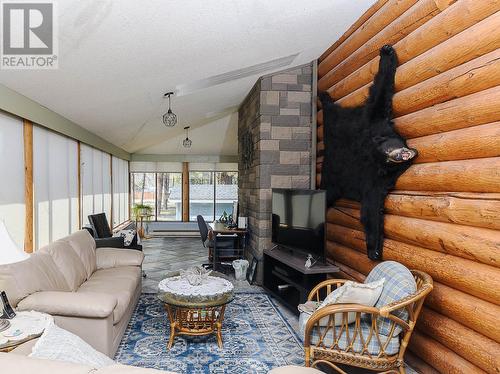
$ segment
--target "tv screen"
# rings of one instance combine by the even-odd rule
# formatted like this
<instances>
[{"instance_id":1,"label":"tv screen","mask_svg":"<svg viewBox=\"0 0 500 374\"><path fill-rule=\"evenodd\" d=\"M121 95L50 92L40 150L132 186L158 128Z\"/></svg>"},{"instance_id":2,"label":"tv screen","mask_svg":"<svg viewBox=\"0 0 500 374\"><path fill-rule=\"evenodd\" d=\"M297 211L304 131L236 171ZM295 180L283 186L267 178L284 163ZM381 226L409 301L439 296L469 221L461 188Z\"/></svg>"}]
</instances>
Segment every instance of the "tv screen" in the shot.
<instances>
[{"instance_id":1,"label":"tv screen","mask_svg":"<svg viewBox=\"0 0 500 374\"><path fill-rule=\"evenodd\" d=\"M316 259L324 257L325 229L326 207L326 195L325 191L319 190L302 190L272 189L272 239L273 243L312 254Z\"/></svg>"}]
</instances>

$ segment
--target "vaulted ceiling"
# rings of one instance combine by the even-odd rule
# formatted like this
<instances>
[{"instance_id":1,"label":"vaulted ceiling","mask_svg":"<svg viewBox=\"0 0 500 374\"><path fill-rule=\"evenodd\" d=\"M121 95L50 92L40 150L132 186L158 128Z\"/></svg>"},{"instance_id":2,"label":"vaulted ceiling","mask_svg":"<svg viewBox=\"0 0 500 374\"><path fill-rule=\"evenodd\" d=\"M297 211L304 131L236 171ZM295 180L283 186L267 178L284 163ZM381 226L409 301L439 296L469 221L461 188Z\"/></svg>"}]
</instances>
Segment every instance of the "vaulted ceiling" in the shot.
<instances>
[{"instance_id":1,"label":"vaulted ceiling","mask_svg":"<svg viewBox=\"0 0 500 374\"><path fill-rule=\"evenodd\" d=\"M237 117L234 113L259 76L308 62L316 58L352 24L375 0L211 0L84 0L58 1L59 39L59 66L57 70L20 71L0 70L0 83L30 98L131 153L178 154L236 154ZM172 107L180 122L173 128L163 127L160 116L166 111L167 103L163 96L166 91L180 91L172 100ZM186 150L179 145L184 135L183 126L192 125L193 148ZM261 64L274 60L282 61L282 66L271 63L267 71ZM218 84L220 76L228 82Z\"/></svg>"}]
</instances>

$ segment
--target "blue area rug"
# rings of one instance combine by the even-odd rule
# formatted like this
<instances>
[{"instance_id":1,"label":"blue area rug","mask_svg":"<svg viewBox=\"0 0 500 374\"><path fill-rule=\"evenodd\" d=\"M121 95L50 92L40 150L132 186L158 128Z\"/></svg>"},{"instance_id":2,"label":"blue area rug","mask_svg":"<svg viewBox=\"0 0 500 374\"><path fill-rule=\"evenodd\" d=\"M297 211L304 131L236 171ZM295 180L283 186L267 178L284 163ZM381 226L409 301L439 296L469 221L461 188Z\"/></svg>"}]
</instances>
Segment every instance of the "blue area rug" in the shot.
<instances>
[{"instance_id":1,"label":"blue area rug","mask_svg":"<svg viewBox=\"0 0 500 374\"><path fill-rule=\"evenodd\" d=\"M169 352L166 348L169 334L169 321L163 306L154 294L142 294L115 358L119 363L182 373L242 373L265 373L275 367L294 364L303 366L304 358L303 345L297 335L283 317L270 297L263 293L237 293L234 301L229 304L226 310L222 333L223 339L223 349L219 349L214 335L202 337L176 337L175 343Z\"/></svg>"}]
</instances>

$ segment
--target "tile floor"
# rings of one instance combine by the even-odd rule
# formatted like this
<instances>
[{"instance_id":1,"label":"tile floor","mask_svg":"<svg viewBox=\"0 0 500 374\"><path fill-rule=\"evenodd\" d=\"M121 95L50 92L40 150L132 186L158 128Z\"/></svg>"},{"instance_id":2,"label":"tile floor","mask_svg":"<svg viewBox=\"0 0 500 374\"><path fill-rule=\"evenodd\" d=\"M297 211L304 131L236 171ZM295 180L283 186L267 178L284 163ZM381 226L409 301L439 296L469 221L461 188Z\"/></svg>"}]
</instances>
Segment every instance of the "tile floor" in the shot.
<instances>
[{"instance_id":1,"label":"tile floor","mask_svg":"<svg viewBox=\"0 0 500 374\"><path fill-rule=\"evenodd\" d=\"M142 241L145 257L143 268L147 275L143 280L143 293L156 293L158 283L170 272L188 268L192 266L200 265L207 262L207 249L203 247L200 238L184 237L156 237ZM285 307L276 302L280 311L295 330L298 331L298 317ZM247 281L235 282L235 291L242 291L264 292L263 288L253 285L249 285ZM365 373L368 371L351 371L349 368L348 373L355 374ZM407 366L407 374L416 374L416 372Z\"/></svg>"}]
</instances>

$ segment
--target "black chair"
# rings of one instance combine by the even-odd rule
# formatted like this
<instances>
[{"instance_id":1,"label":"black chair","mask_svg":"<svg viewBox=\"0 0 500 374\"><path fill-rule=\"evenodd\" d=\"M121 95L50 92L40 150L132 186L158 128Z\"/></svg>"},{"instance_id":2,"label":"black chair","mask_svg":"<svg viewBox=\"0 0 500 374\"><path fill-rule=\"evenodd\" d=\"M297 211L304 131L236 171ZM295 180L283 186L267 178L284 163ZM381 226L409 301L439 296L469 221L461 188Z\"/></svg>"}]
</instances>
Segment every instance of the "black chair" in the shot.
<instances>
[{"instance_id":1,"label":"black chair","mask_svg":"<svg viewBox=\"0 0 500 374\"><path fill-rule=\"evenodd\" d=\"M97 248L101 247L124 248L138 250L142 251L142 245L137 243L137 234L135 235L133 240L129 246L125 246L124 239L123 237L113 237L113 235L106 217L105 213L95 214L87 216L92 227L85 227L92 235L95 239Z\"/></svg>"},{"instance_id":2,"label":"black chair","mask_svg":"<svg viewBox=\"0 0 500 374\"><path fill-rule=\"evenodd\" d=\"M206 268L212 268L213 266L214 245L214 240L209 238L209 228L205 220L202 215L198 215L197 220L201 238L203 246L209 249L208 258L209 263L201 265ZM235 249L235 236L217 236L217 249ZM229 258L228 256L224 258Z\"/></svg>"}]
</instances>

